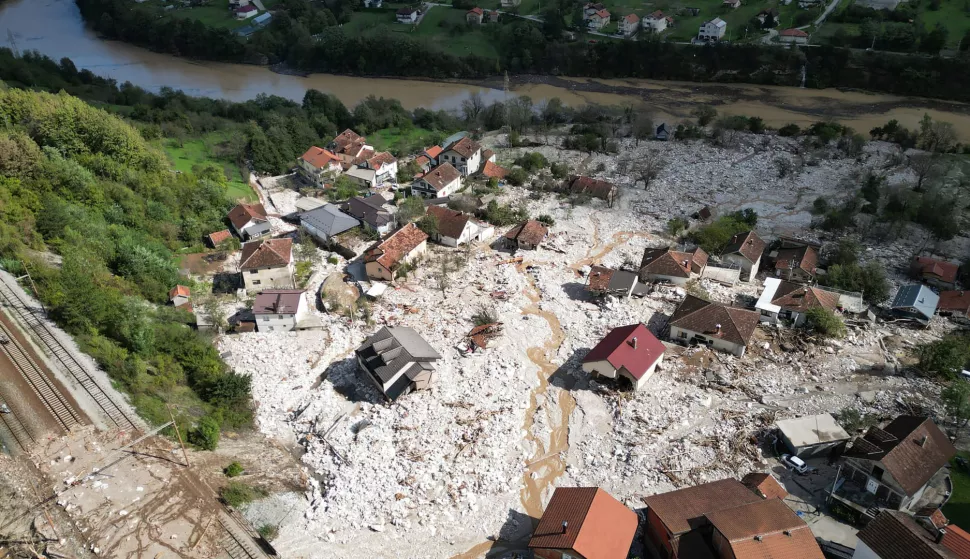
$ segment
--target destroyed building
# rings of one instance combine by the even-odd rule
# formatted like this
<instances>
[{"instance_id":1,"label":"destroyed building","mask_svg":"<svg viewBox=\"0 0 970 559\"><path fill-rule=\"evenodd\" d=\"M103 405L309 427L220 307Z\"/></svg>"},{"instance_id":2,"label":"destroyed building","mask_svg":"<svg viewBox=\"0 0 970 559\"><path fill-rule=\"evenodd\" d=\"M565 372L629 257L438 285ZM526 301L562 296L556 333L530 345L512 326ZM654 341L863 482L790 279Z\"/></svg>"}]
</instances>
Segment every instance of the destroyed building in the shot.
<instances>
[{"instance_id":1,"label":"destroyed building","mask_svg":"<svg viewBox=\"0 0 970 559\"><path fill-rule=\"evenodd\" d=\"M442 357L416 331L408 327L384 327L366 340L355 352L360 372L372 382L386 399L393 401L413 390L422 390L428 388L433 381L435 369L434 363Z\"/></svg>"}]
</instances>

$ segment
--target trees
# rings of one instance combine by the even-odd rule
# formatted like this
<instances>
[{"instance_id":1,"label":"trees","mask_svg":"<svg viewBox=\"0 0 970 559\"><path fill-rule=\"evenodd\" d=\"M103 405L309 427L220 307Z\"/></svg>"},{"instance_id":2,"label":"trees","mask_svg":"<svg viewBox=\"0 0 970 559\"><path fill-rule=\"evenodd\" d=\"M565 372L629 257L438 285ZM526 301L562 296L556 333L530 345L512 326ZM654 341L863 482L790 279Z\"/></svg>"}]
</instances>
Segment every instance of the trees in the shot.
<instances>
[{"instance_id":1,"label":"trees","mask_svg":"<svg viewBox=\"0 0 970 559\"><path fill-rule=\"evenodd\" d=\"M398 204L398 209L397 216L400 223L407 223L413 221L421 216L425 215L425 207L423 199L419 196L412 195L406 198Z\"/></svg>"},{"instance_id":2,"label":"trees","mask_svg":"<svg viewBox=\"0 0 970 559\"><path fill-rule=\"evenodd\" d=\"M653 116L647 112L642 110L637 113L635 120L633 122L633 135L635 139L636 146L639 146L640 141L652 138L655 132Z\"/></svg>"},{"instance_id":3,"label":"trees","mask_svg":"<svg viewBox=\"0 0 970 559\"><path fill-rule=\"evenodd\" d=\"M931 154L919 153L910 156L908 162L908 166L917 175L917 182L913 190L922 191L924 181L928 178L934 176L939 166L939 160Z\"/></svg>"},{"instance_id":4,"label":"trees","mask_svg":"<svg viewBox=\"0 0 970 559\"><path fill-rule=\"evenodd\" d=\"M658 177L660 173L667 165L667 160L655 152L652 152L647 154L633 166L632 173L635 179L634 184L641 181L644 183L644 190L649 189L651 183Z\"/></svg>"},{"instance_id":5,"label":"trees","mask_svg":"<svg viewBox=\"0 0 970 559\"><path fill-rule=\"evenodd\" d=\"M970 383L966 382L962 379L958 379L947 386L941 393L941 400L948 416L955 421L963 421L964 428L970 421Z\"/></svg>"},{"instance_id":6,"label":"trees","mask_svg":"<svg viewBox=\"0 0 970 559\"><path fill-rule=\"evenodd\" d=\"M715 108L709 105L700 105L691 111L691 116L696 118L698 126L706 126L715 120L718 114Z\"/></svg>"},{"instance_id":7,"label":"trees","mask_svg":"<svg viewBox=\"0 0 970 559\"><path fill-rule=\"evenodd\" d=\"M824 337L835 338L841 338L845 336L847 331L846 327L842 319L833 312L822 307L813 307L806 312L807 326L817 333Z\"/></svg>"},{"instance_id":8,"label":"trees","mask_svg":"<svg viewBox=\"0 0 970 559\"><path fill-rule=\"evenodd\" d=\"M879 304L889 297L889 286L884 268L876 261L872 261L862 266L855 262L844 264L835 264L829 267L826 275L819 277L819 283L840 289L849 291L862 292L865 300L872 304Z\"/></svg>"},{"instance_id":9,"label":"trees","mask_svg":"<svg viewBox=\"0 0 970 559\"><path fill-rule=\"evenodd\" d=\"M956 378L961 370L965 368L970 360L970 341L965 334L955 334L951 333L938 340L923 344L917 348L916 353L918 360L917 368L923 373L952 379Z\"/></svg>"},{"instance_id":10,"label":"trees","mask_svg":"<svg viewBox=\"0 0 970 559\"><path fill-rule=\"evenodd\" d=\"M757 214L751 210L744 210L748 213L738 212L720 217L710 224L693 231L689 234L690 239L710 254L719 254L735 234L751 230L757 222Z\"/></svg>"}]
</instances>

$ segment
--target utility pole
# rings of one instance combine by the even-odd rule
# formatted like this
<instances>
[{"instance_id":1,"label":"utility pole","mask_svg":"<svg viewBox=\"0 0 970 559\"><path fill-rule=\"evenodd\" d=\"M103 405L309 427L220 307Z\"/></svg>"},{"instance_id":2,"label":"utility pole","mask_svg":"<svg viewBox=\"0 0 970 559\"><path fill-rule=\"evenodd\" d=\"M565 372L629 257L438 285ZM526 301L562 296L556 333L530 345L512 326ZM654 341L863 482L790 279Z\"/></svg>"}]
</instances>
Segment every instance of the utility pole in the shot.
<instances>
[{"instance_id":1,"label":"utility pole","mask_svg":"<svg viewBox=\"0 0 970 559\"><path fill-rule=\"evenodd\" d=\"M504 73L503 86L504 100L503 105L505 125L507 133L509 151L507 155L511 159L511 131L509 97L509 75L507 69Z\"/></svg>"},{"instance_id":2,"label":"utility pole","mask_svg":"<svg viewBox=\"0 0 970 559\"><path fill-rule=\"evenodd\" d=\"M20 55L15 38L14 34L10 28L7 29L8 41L11 45L11 49L15 57L19 57Z\"/></svg>"},{"instance_id":3,"label":"utility pole","mask_svg":"<svg viewBox=\"0 0 970 559\"><path fill-rule=\"evenodd\" d=\"M178 440L179 441L185 462L185 466L189 468L190 464L187 454L177 423L172 412L171 406L167 405L173 427L176 433Z\"/></svg>"}]
</instances>

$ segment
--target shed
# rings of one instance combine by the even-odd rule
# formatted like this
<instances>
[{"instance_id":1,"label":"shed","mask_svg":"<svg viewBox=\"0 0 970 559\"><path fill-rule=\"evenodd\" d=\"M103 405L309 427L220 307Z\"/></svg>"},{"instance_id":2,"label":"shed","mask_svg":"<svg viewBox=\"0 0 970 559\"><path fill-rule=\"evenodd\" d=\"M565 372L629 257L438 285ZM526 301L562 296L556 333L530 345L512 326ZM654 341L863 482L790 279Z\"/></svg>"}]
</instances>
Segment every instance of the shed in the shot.
<instances>
[{"instance_id":1,"label":"shed","mask_svg":"<svg viewBox=\"0 0 970 559\"><path fill-rule=\"evenodd\" d=\"M836 421L832 415L828 414L816 415L778 421L777 425L782 439L790 452L802 458L806 458L829 452L831 448L849 440L850 436Z\"/></svg>"}]
</instances>

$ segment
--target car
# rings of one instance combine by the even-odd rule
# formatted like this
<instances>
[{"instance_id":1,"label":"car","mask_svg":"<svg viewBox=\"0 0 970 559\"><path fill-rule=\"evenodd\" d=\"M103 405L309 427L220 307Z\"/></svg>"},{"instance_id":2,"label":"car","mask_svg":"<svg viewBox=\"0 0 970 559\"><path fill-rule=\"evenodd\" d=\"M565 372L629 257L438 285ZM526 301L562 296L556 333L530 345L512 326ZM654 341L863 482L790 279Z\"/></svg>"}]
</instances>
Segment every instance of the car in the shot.
<instances>
[{"instance_id":1,"label":"car","mask_svg":"<svg viewBox=\"0 0 970 559\"><path fill-rule=\"evenodd\" d=\"M806 463L797 456L792 456L788 454L784 454L781 458L781 461L787 468L792 470L799 474L805 474L811 470Z\"/></svg>"}]
</instances>

